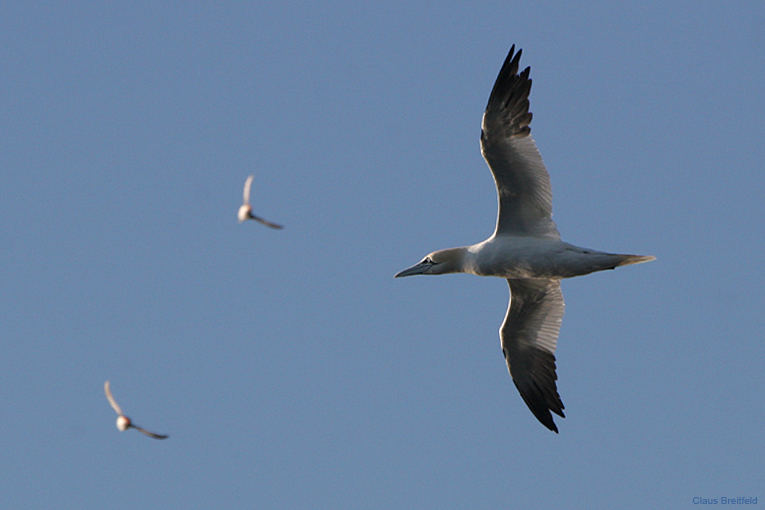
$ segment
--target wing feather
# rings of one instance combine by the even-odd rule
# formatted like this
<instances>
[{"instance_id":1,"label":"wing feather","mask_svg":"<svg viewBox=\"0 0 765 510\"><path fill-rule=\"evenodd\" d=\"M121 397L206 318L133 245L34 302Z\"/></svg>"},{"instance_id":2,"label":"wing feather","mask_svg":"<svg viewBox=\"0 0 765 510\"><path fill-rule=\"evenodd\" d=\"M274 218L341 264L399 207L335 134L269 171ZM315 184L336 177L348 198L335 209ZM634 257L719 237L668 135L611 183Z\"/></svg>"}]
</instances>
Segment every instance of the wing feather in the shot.
<instances>
[{"instance_id":1,"label":"wing feather","mask_svg":"<svg viewBox=\"0 0 765 510\"><path fill-rule=\"evenodd\" d=\"M112 394L110 388L110 383L107 379L104 384L104 389L106 397L114 411L120 416L124 415L123 411L117 403Z\"/></svg>"},{"instance_id":2,"label":"wing feather","mask_svg":"<svg viewBox=\"0 0 765 510\"><path fill-rule=\"evenodd\" d=\"M564 406L557 391L556 381L557 379L554 353L564 311L564 303L559 280L531 279L508 279L511 295L506 316L500 330L501 346L513 381L524 401L537 419L549 429L558 432L552 417L551 411L564 418Z\"/></svg>"},{"instance_id":3,"label":"wing feather","mask_svg":"<svg viewBox=\"0 0 765 510\"><path fill-rule=\"evenodd\" d=\"M552 219L552 196L549 176L536 145L530 134L532 115L529 111L529 95L532 81L529 77L530 67L518 73L521 50L516 53L514 44L510 50L495 82L482 120L481 151L492 172L498 192L498 214L495 234L513 234L542 236L560 238L557 228Z\"/></svg>"},{"instance_id":4,"label":"wing feather","mask_svg":"<svg viewBox=\"0 0 765 510\"><path fill-rule=\"evenodd\" d=\"M250 175L246 179L243 190L243 204L249 205L250 201L251 186L254 176Z\"/></svg>"},{"instance_id":5,"label":"wing feather","mask_svg":"<svg viewBox=\"0 0 765 510\"><path fill-rule=\"evenodd\" d=\"M151 432L139 426L135 425L131 425L132 428L134 428L145 435L152 438L157 439L165 439L169 437L168 435L159 434Z\"/></svg>"},{"instance_id":6,"label":"wing feather","mask_svg":"<svg viewBox=\"0 0 765 510\"><path fill-rule=\"evenodd\" d=\"M274 229L283 229L283 226L269 221L257 216L253 214L251 214L251 218L261 223L262 224Z\"/></svg>"}]
</instances>

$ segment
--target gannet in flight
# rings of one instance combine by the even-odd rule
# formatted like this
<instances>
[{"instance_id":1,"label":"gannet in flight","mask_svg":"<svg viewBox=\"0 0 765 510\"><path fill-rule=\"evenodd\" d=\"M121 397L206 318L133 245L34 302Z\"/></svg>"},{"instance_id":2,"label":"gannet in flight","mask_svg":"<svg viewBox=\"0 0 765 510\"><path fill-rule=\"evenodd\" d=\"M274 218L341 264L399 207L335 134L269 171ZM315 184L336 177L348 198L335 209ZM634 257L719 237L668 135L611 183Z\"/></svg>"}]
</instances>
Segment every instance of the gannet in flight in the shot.
<instances>
[{"instance_id":1,"label":"gannet in flight","mask_svg":"<svg viewBox=\"0 0 765 510\"><path fill-rule=\"evenodd\" d=\"M153 433L143 428L132 423L129 417L125 416L122 410L113 397L110 388L110 382L107 380L104 385L105 394L112 408L114 409L118 416L116 422L116 426L120 431L124 431L130 428L135 428L140 432L150 437L157 439L165 439L170 436Z\"/></svg>"},{"instance_id":2,"label":"gannet in flight","mask_svg":"<svg viewBox=\"0 0 765 510\"><path fill-rule=\"evenodd\" d=\"M436 251L427 255L417 264L398 273L396 277L425 274L465 273L506 278L510 288L510 302L500 332L501 348L513 381L524 401L537 419L550 430L559 432L550 411L562 417L564 407L557 390L554 352L564 311L564 303L559 280L626 265L652 261L656 257L609 253L578 247L562 241L551 214L552 200L549 176L530 132L529 92L531 87L530 67L518 73L521 50L516 53L514 44L506 58L491 92L483 118L480 142L482 153L493 175L498 193L498 215L494 233L487 240L473 245Z\"/></svg>"},{"instance_id":3,"label":"gannet in flight","mask_svg":"<svg viewBox=\"0 0 765 510\"><path fill-rule=\"evenodd\" d=\"M243 191L243 202L238 211L238 219L240 223L248 219L253 219L269 227L276 229L282 229L282 226L268 221L253 214L251 205L250 204L250 196L251 184L254 176L250 175L246 180Z\"/></svg>"}]
</instances>

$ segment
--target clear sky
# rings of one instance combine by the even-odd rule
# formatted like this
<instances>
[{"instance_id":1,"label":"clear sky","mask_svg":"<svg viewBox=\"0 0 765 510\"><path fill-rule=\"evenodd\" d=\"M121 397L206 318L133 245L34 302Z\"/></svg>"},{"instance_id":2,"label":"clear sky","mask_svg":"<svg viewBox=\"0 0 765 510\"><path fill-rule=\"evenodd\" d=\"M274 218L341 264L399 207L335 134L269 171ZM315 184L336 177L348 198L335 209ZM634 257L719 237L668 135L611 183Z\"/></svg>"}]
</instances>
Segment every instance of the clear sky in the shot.
<instances>
[{"instance_id":1,"label":"clear sky","mask_svg":"<svg viewBox=\"0 0 765 510\"><path fill-rule=\"evenodd\" d=\"M478 508L694 508L693 497L756 497L765 506L764 321L765 4L761 2L649 2L616 8L612 2L413 2L225 2L35 3L18 1L0 6L0 183L0 335L0 438L0 508ZM394 280L393 275L432 250L478 242L492 233L496 210L495 186L479 152L480 118L499 67L513 42L523 49L522 65L532 66L532 130L552 178L555 219L565 241L595 249L655 255L658 261L562 282L567 306L557 350L559 390L567 411L557 436L535 421L513 386L500 351L498 333L509 296L504 280L457 275ZM171 437L164 442L117 430L103 391L104 380L135 422ZM254 212L286 226L282 232L235 221L243 181L252 172Z\"/></svg>"}]
</instances>

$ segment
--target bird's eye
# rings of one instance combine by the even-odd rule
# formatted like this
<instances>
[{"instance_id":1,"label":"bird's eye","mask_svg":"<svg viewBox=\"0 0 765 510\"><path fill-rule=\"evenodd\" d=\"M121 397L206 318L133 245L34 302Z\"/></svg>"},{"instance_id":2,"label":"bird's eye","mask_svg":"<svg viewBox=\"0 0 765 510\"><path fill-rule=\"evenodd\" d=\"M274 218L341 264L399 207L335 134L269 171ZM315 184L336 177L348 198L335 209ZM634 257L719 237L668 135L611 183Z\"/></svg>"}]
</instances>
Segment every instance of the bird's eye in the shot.
<instances>
[{"instance_id":1,"label":"bird's eye","mask_svg":"<svg viewBox=\"0 0 765 510\"><path fill-rule=\"evenodd\" d=\"M434 264L434 261L429 257L425 257L425 258L422 263L427 264Z\"/></svg>"}]
</instances>

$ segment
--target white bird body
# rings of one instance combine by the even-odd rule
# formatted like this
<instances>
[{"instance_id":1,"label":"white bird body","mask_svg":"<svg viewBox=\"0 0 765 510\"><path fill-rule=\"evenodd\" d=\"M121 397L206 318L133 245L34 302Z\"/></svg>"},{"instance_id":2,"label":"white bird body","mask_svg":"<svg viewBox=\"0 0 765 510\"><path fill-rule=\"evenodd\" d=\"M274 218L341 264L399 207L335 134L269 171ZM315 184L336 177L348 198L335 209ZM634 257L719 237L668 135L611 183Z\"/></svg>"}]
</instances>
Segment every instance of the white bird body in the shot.
<instances>
[{"instance_id":1,"label":"white bird body","mask_svg":"<svg viewBox=\"0 0 765 510\"><path fill-rule=\"evenodd\" d=\"M252 214L252 207L248 204L242 204L239 209L237 215L238 220L240 223L250 218Z\"/></svg>"},{"instance_id":2,"label":"white bird body","mask_svg":"<svg viewBox=\"0 0 765 510\"><path fill-rule=\"evenodd\" d=\"M131 427L131 422L129 418L123 415L119 415L117 418L116 423L116 427L119 429L117 430L124 431Z\"/></svg>"},{"instance_id":3,"label":"white bird body","mask_svg":"<svg viewBox=\"0 0 765 510\"><path fill-rule=\"evenodd\" d=\"M624 257L635 257L630 255L613 254L576 246L554 238L511 235L492 235L489 239L465 248L466 254L465 272L481 276L492 276L506 278L564 278L584 275L597 271L614 268L619 265L624 265Z\"/></svg>"},{"instance_id":4,"label":"white bird body","mask_svg":"<svg viewBox=\"0 0 765 510\"><path fill-rule=\"evenodd\" d=\"M398 273L396 277L426 274L466 273L506 278L510 288L511 298L500 330L501 346L510 374L524 401L538 420L552 431L558 431L550 412L563 416L563 404L557 391L554 354L564 309L559 280L626 265L654 260L653 256L617 254L583 248L562 241L552 217L552 196L549 177L530 131L531 116L528 98L531 86L530 68L517 72L521 51L515 52L513 46L504 62L491 93L482 121L481 150L494 178L497 189L498 211L495 231L491 237L477 244L431 252L417 264Z\"/></svg>"},{"instance_id":5,"label":"white bird body","mask_svg":"<svg viewBox=\"0 0 765 510\"><path fill-rule=\"evenodd\" d=\"M493 276L507 278L549 278L560 277L562 268L565 272L575 272L582 266L583 250L558 239L511 235L493 235L488 239L467 249L473 261L470 273L482 276Z\"/></svg>"}]
</instances>

